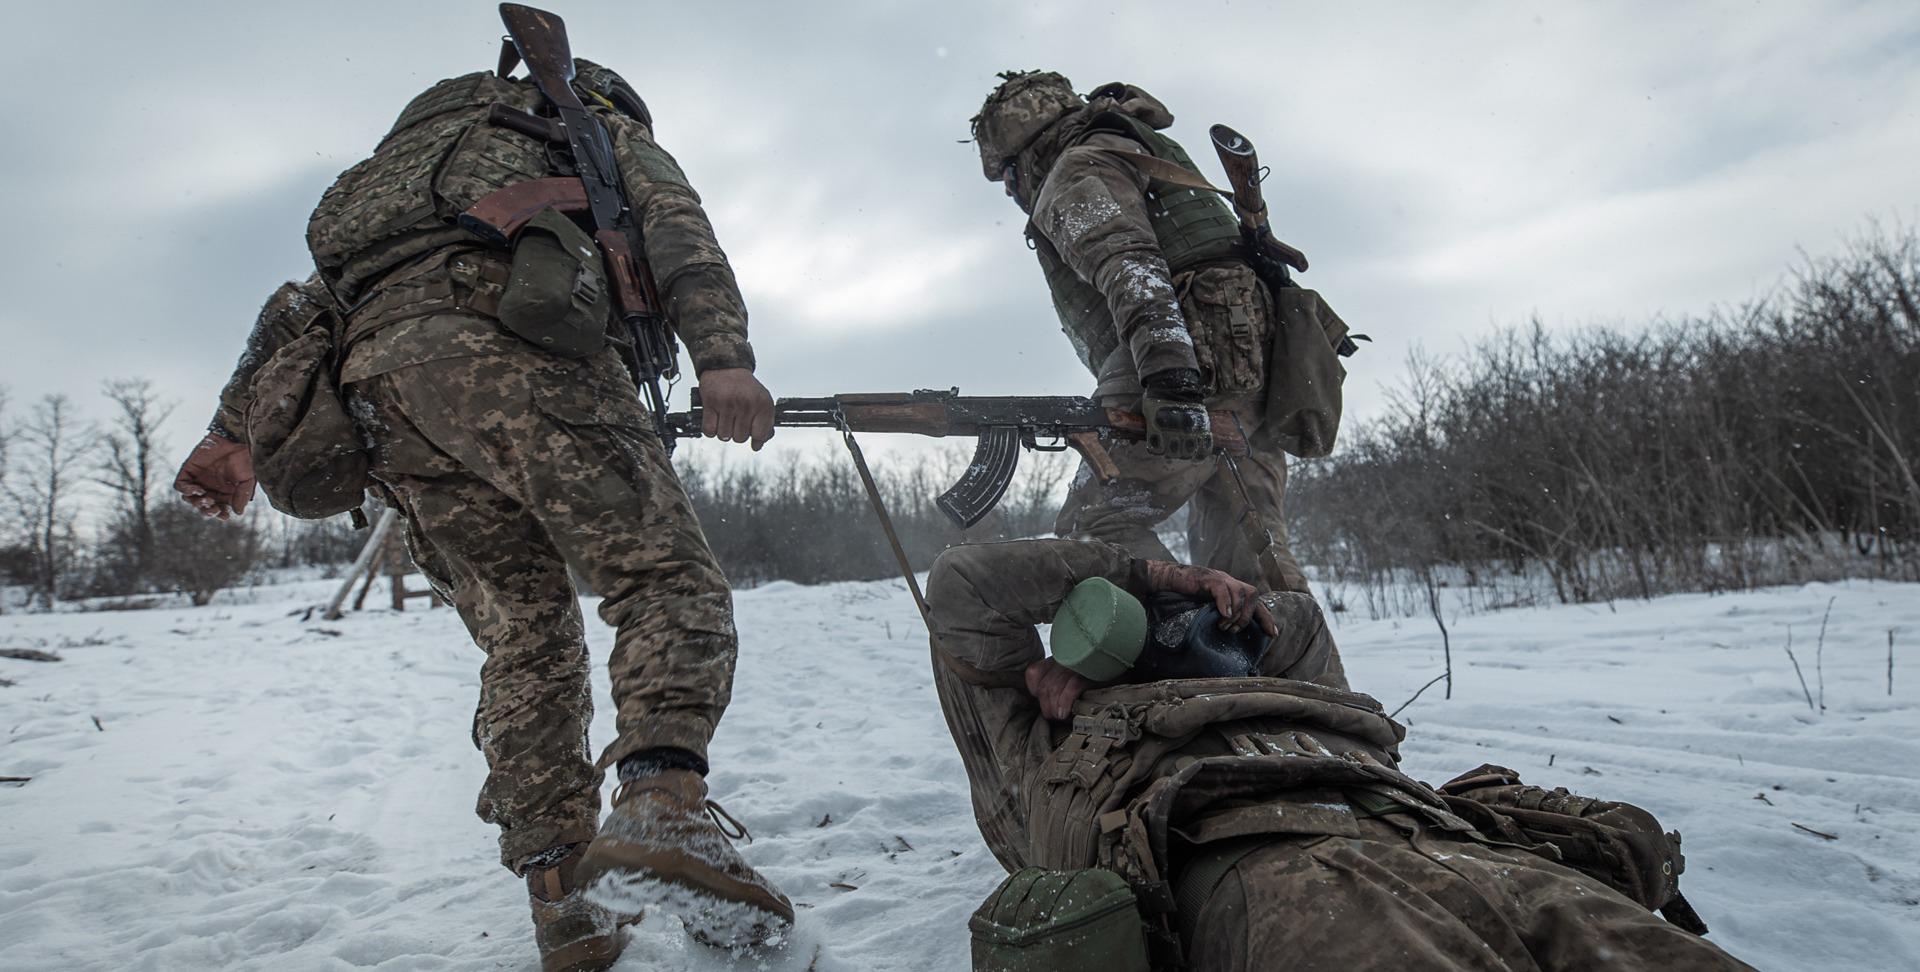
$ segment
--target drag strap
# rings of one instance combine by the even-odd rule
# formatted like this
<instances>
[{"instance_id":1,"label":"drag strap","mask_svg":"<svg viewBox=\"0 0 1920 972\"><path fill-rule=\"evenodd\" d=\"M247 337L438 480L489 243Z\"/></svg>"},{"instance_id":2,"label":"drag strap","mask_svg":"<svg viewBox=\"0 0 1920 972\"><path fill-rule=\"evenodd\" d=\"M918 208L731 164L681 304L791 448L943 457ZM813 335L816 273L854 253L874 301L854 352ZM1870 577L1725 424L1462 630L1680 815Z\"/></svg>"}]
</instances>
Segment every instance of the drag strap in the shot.
<instances>
[{"instance_id":1,"label":"drag strap","mask_svg":"<svg viewBox=\"0 0 1920 972\"><path fill-rule=\"evenodd\" d=\"M942 647L931 620L927 603L860 446L842 415L835 415L845 442L853 459L870 502L927 629L936 658L965 683L984 687L1025 689L1024 672L984 670L954 656Z\"/></svg>"}]
</instances>

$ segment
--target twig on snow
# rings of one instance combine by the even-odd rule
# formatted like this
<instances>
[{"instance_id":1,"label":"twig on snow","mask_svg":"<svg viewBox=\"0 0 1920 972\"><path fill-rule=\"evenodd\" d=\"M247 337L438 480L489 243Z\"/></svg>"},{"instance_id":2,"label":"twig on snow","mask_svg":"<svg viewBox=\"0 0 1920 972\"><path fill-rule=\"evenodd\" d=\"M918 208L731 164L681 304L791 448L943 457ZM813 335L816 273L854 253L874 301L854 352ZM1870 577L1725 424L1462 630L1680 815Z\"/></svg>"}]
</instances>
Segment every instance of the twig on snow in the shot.
<instances>
[{"instance_id":1,"label":"twig on snow","mask_svg":"<svg viewBox=\"0 0 1920 972\"><path fill-rule=\"evenodd\" d=\"M61 656L56 653L30 649L6 648L8 649L0 649L0 657L25 661L48 662L57 662L62 660Z\"/></svg>"},{"instance_id":2,"label":"twig on snow","mask_svg":"<svg viewBox=\"0 0 1920 972\"><path fill-rule=\"evenodd\" d=\"M1404 703L1389 714L1388 718L1392 719L1419 697L1425 690L1449 676L1450 672L1444 672L1440 675L1436 676L1418 690Z\"/></svg>"},{"instance_id":3,"label":"twig on snow","mask_svg":"<svg viewBox=\"0 0 1920 972\"><path fill-rule=\"evenodd\" d=\"M1887 665L1887 693L1890 697L1893 693L1893 670L1894 664L1893 657L1894 631L1890 628L1887 633L1888 648Z\"/></svg>"},{"instance_id":4,"label":"twig on snow","mask_svg":"<svg viewBox=\"0 0 1920 972\"><path fill-rule=\"evenodd\" d=\"M1836 835L1824 832L1810 828L1793 821L1792 826L1797 829L1829 841L1834 841L1840 838Z\"/></svg>"},{"instance_id":5,"label":"twig on snow","mask_svg":"<svg viewBox=\"0 0 1920 972\"><path fill-rule=\"evenodd\" d=\"M0 776L0 784L7 784L22 785L31 781L32 777L10 776Z\"/></svg>"},{"instance_id":6,"label":"twig on snow","mask_svg":"<svg viewBox=\"0 0 1920 972\"><path fill-rule=\"evenodd\" d=\"M1816 650L1816 679L1819 689L1819 711L1824 712L1826 708L1824 701L1824 685L1823 662L1824 638L1834 601L1837 600L1837 596L1831 596L1825 610L1823 617Z\"/></svg>"},{"instance_id":7,"label":"twig on snow","mask_svg":"<svg viewBox=\"0 0 1920 972\"><path fill-rule=\"evenodd\" d=\"M1805 681L1803 673L1791 649L1792 634L1791 625L1787 625L1787 642L1785 650L1791 662L1802 686L1810 711L1816 711L1812 694Z\"/></svg>"},{"instance_id":8,"label":"twig on snow","mask_svg":"<svg viewBox=\"0 0 1920 972\"><path fill-rule=\"evenodd\" d=\"M1450 636L1445 624L1431 565L1424 569L1424 578L1428 596L1430 610L1440 631L1443 641L1446 688L1443 697L1450 700L1453 681L1451 662Z\"/></svg>"}]
</instances>

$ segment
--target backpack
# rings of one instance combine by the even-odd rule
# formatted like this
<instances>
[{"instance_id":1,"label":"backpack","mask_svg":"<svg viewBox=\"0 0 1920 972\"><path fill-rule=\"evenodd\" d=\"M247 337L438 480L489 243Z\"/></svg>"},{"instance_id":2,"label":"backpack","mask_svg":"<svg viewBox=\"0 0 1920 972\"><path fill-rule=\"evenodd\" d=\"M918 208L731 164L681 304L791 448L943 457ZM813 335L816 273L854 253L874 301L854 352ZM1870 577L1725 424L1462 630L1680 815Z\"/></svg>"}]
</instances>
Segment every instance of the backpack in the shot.
<instances>
[{"instance_id":1,"label":"backpack","mask_svg":"<svg viewBox=\"0 0 1920 972\"><path fill-rule=\"evenodd\" d=\"M1560 787L1552 790L1523 784L1515 770L1485 763L1438 788L1450 808L1491 836L1528 846L1548 858L1598 880L1664 917L1671 924L1698 935L1708 934L1706 925L1678 890L1678 880L1685 867L1679 832L1665 832L1650 812L1630 804L1580 796Z\"/></svg>"},{"instance_id":2,"label":"backpack","mask_svg":"<svg viewBox=\"0 0 1920 972\"><path fill-rule=\"evenodd\" d=\"M253 376L245 424L255 476L272 507L295 517L316 520L351 511L358 517L365 491L372 486L369 451L346 412L338 384L338 366L334 335L339 327L335 313L327 306L311 316L298 336L279 348Z\"/></svg>"}]
</instances>

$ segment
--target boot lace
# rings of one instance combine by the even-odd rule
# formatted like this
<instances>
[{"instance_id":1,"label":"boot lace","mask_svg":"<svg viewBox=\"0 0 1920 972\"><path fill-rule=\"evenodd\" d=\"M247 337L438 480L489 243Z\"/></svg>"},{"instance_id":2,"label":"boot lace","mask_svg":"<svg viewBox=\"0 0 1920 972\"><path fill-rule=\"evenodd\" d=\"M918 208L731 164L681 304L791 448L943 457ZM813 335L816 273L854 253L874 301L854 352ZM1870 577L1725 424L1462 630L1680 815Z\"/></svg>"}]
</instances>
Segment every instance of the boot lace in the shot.
<instances>
[{"instance_id":1,"label":"boot lace","mask_svg":"<svg viewBox=\"0 0 1920 972\"><path fill-rule=\"evenodd\" d=\"M752 843L753 837L746 826L722 807L719 803L711 799L704 799L701 808L715 828L730 840ZM635 794L659 787L646 785L640 780L617 785L612 802L617 806L625 801L630 788Z\"/></svg>"},{"instance_id":2,"label":"boot lace","mask_svg":"<svg viewBox=\"0 0 1920 972\"><path fill-rule=\"evenodd\" d=\"M731 840L743 840L750 844L754 841L747 828L715 801L706 799L703 808L711 821L720 832Z\"/></svg>"}]
</instances>

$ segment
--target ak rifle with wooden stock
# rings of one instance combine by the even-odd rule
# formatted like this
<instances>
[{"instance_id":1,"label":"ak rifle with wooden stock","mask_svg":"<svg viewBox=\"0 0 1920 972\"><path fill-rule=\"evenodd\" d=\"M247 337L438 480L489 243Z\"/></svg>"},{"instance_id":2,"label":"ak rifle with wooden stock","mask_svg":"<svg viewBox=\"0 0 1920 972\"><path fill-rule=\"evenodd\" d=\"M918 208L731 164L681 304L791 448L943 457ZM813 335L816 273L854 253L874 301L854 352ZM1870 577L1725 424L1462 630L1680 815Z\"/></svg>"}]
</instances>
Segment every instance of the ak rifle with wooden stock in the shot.
<instances>
[{"instance_id":1,"label":"ak rifle with wooden stock","mask_svg":"<svg viewBox=\"0 0 1920 972\"><path fill-rule=\"evenodd\" d=\"M503 45L498 73L505 78L521 61L544 98L541 113L528 113L500 103L490 107L489 122L560 148L575 174L514 183L481 199L459 217L460 225L496 246L509 247L526 222L546 208L584 219L603 255L617 312L630 343L622 349L630 373L658 422L665 420L666 406L661 383L678 375L676 338L662 312L657 287L644 257L644 240L617 167L610 130L586 107L573 83L576 70L562 18L545 11L511 2L498 7L509 35Z\"/></svg>"},{"instance_id":2,"label":"ak rifle with wooden stock","mask_svg":"<svg viewBox=\"0 0 1920 972\"><path fill-rule=\"evenodd\" d=\"M1309 261L1302 251L1278 239L1273 233L1269 211L1261 186L1264 175L1255 146L1243 135L1224 123L1210 126L1210 137L1227 176L1231 192L1226 193L1240 222L1247 256L1257 275L1272 289L1296 286L1287 270L1306 272ZM1356 340L1372 340L1363 334L1345 335L1335 350L1340 357L1349 357L1358 351Z\"/></svg>"},{"instance_id":3,"label":"ak rifle with wooden stock","mask_svg":"<svg viewBox=\"0 0 1920 972\"><path fill-rule=\"evenodd\" d=\"M905 433L936 437L969 436L979 439L973 458L961 479L938 498L937 506L962 528L971 526L987 514L1003 497L1015 472L1022 449L1051 452L1075 449L1099 477L1109 481L1121 475L1103 445L1107 440L1145 440L1145 424L1139 413L1101 406L1090 398L1071 396L962 396L957 390L848 394L817 398L782 398L775 402L775 426L832 428L847 432ZM1212 412L1215 452L1237 457L1249 453L1235 416L1228 411ZM691 409L666 415L663 434L674 437L699 437L703 417L696 392Z\"/></svg>"}]
</instances>

